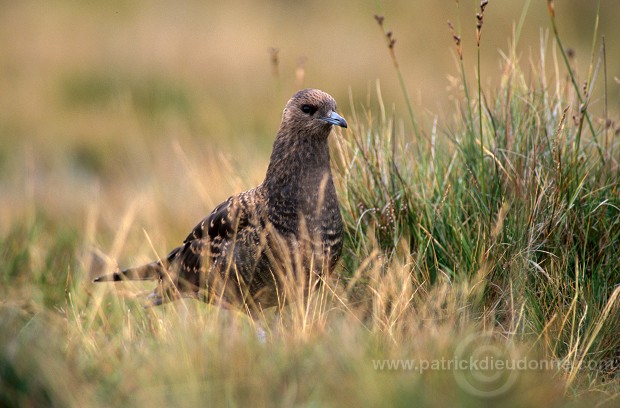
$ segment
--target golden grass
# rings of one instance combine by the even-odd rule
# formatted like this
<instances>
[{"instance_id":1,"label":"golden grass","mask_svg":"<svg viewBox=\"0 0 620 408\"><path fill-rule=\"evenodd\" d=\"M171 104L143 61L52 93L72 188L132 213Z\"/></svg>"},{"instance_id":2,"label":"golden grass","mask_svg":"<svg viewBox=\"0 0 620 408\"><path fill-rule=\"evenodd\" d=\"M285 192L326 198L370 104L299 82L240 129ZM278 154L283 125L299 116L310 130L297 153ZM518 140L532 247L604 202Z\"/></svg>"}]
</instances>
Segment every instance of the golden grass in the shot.
<instances>
[{"instance_id":1,"label":"golden grass","mask_svg":"<svg viewBox=\"0 0 620 408\"><path fill-rule=\"evenodd\" d=\"M197 405L454 406L616 406L620 397L618 374L602 375L597 357L613 355L619 325L618 288L588 280L590 259L608 254L618 231L599 232L617 204L617 121L607 129L600 126L603 115L595 116L595 126L605 132L598 145L609 146L607 180L590 180L588 173L599 169L592 137L582 140L583 149L570 150L578 120L574 94L551 44L540 41L538 27L547 25L546 4L533 4L522 28L518 51L501 54L502 69L498 70L496 48L505 48L520 4L488 4L482 36L481 89L506 97L463 101L461 78L446 81L442 72L458 77L450 64L450 34L444 20L462 18L463 36L466 77L474 77L475 3L429 3L412 9L408 2L385 3L382 10L359 2L261 5L237 0L226 7L195 1L179 7L160 2L103 5L21 2L5 6L0 16L0 89L0 348L0 406L193 406ZM153 287L148 282L92 286L93 247L127 267L161 256L184 238L188 230L221 200L261 182L282 105L303 76L306 85L324 88L335 95L351 126L331 142L348 239L343 268L308 299L299 298L280 311L268 310L254 322L244 314L188 300L144 310L142 295ZM599 236L601 252L572 258L561 251L544 258L536 240L574 217L575 238L582 230ZM589 63L591 31L585 2L574 0L557 11L561 26L589 33L583 46L571 32L565 38L576 51L575 73ZM386 29L395 28L400 66L422 136L412 137L406 106L372 14L386 14ZM516 370L459 370L431 365L473 356L562 366ZM495 185L531 193L522 201L499 200L484 216L466 198L484 189L491 196ZM464 146L470 130L480 126L482 136L471 143L497 184L477 185L479 177ZM618 54L608 51L609 119L617 116ZM600 25L610 44L619 27L612 23L617 6L604 4ZM501 129L513 138L501 144L491 121L499 117L515 127ZM279 47L279 77L273 78L268 47ZM600 113L604 96L597 81L591 107ZM522 252L511 253L506 243L531 240ZM541 152L553 152L548 162L558 166L557 177L542 163L547 157ZM409 186L399 191L395 165ZM520 150L519 143L534 140L534 148ZM550 135L552 145L545 151L543 134ZM307 56L300 76L298 57ZM532 92L501 94L506 89Z\"/></svg>"}]
</instances>

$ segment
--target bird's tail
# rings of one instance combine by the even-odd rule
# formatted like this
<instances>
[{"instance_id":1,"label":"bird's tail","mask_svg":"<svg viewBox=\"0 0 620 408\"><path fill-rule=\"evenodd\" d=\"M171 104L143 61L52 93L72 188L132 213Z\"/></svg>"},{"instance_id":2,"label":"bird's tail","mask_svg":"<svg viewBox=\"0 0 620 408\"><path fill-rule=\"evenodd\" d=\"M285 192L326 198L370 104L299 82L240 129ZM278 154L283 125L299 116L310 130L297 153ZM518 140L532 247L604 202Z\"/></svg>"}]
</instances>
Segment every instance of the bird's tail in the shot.
<instances>
[{"instance_id":1,"label":"bird's tail","mask_svg":"<svg viewBox=\"0 0 620 408\"><path fill-rule=\"evenodd\" d=\"M92 282L106 282L113 281L136 280L152 280L161 279L164 274L164 268L160 262L151 262L151 263L140 266L139 267L131 268L100 276L95 278Z\"/></svg>"}]
</instances>

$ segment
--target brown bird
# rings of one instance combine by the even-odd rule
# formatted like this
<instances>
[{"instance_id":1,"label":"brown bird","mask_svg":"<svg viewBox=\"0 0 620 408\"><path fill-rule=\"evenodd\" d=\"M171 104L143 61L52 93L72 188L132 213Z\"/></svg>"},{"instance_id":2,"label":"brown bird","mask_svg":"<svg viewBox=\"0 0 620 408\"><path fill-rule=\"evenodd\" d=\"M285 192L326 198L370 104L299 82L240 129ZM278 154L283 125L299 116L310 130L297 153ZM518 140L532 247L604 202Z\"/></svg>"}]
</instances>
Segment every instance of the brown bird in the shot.
<instances>
[{"instance_id":1,"label":"brown bird","mask_svg":"<svg viewBox=\"0 0 620 408\"><path fill-rule=\"evenodd\" d=\"M328 138L333 125L347 128L347 121L336 112L336 102L328 93L315 89L306 89L296 93L288 102L283 112L281 125L276 137L265 179L259 186L231 197L219 205L193 229L181 246L172 250L166 259L98 277L94 282L151 279L159 279L159 285L149 297L153 306L183 297L194 297L207 302L220 302L225 305L236 304L250 311L285 304L292 288L306 294L320 276L333 271L342 250L343 226L330 166Z\"/></svg>"}]
</instances>

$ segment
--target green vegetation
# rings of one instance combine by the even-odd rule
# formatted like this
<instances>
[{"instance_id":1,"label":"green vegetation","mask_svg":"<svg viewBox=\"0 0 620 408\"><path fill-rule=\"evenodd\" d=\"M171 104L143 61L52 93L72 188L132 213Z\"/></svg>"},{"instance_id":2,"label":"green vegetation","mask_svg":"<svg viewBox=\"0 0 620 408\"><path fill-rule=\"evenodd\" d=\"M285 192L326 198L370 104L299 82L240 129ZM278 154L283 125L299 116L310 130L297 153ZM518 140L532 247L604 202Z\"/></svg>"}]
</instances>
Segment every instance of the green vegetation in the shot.
<instances>
[{"instance_id":1,"label":"green vegetation","mask_svg":"<svg viewBox=\"0 0 620 408\"><path fill-rule=\"evenodd\" d=\"M347 233L341 270L308 299L299 299L280 311L268 310L256 323L243 314L189 300L144 310L142 298L150 283L94 285L89 281L105 260L91 255L96 246L123 264L135 264L171 248L198 219L194 216L230 194L255 183L265 161L239 171L232 160L192 146L191 129L210 129L200 122L202 100L181 82L162 79L130 80L103 73L62 77L57 97L68 110L123 111L118 127L102 127L101 133L122 133L122 124L148 134L109 150L104 140L58 141L69 150L40 162L25 143L25 175L17 176L15 159L1 153L0 188L7 187L0 227L0 405L5 406L438 406L617 406L620 402L620 153L618 113L608 106L605 48L594 48L584 87L576 80L580 74L562 48L558 56L554 1L548 3L554 38L544 37L531 60L518 57L519 28L501 62L497 86L471 85L468 71L481 75L480 51L489 17L478 7L478 61L472 68L464 58L459 23L451 27L460 72L454 80L451 113L442 118L421 110L404 89L408 73L398 65L398 46L384 19L378 17L406 101L405 120L385 105L379 85L365 104L351 95L349 106L339 100L350 127L332 139L332 160ZM450 362L490 358L526 364L519 369L455 369ZM6 140L9 129L23 129L17 114L0 127ZM61 199L37 191L38 183L52 183ZM164 130L147 127L151 119L171 133L172 145L161 142ZM45 173L68 156L67 165L73 172ZM26 185L24 198L10 192L19 183ZM129 170L137 170L139 178L125 177Z\"/></svg>"}]
</instances>

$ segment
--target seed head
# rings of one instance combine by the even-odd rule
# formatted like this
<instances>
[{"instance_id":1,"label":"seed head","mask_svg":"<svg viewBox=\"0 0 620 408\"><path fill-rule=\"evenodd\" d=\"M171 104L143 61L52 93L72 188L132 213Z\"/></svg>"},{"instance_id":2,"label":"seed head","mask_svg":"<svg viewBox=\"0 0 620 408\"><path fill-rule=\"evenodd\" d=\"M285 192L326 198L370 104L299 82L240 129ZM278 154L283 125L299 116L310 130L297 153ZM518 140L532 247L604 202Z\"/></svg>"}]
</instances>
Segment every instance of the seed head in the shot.
<instances>
[{"instance_id":1,"label":"seed head","mask_svg":"<svg viewBox=\"0 0 620 408\"><path fill-rule=\"evenodd\" d=\"M456 34L455 30L450 20L447 21L447 22L450 32L455 43L460 60L464 59L463 58L462 48L461 43L461 38L460 36Z\"/></svg>"},{"instance_id":2,"label":"seed head","mask_svg":"<svg viewBox=\"0 0 620 408\"><path fill-rule=\"evenodd\" d=\"M477 46L481 45L480 44L481 34L482 24L483 26L484 15L485 9L488 4L488 0L482 0L480 4L480 12L476 14L477 23L476 27L477 39Z\"/></svg>"},{"instance_id":3,"label":"seed head","mask_svg":"<svg viewBox=\"0 0 620 408\"><path fill-rule=\"evenodd\" d=\"M549 13L553 19L555 16L555 11L554 0L548 0L548 9Z\"/></svg>"}]
</instances>

